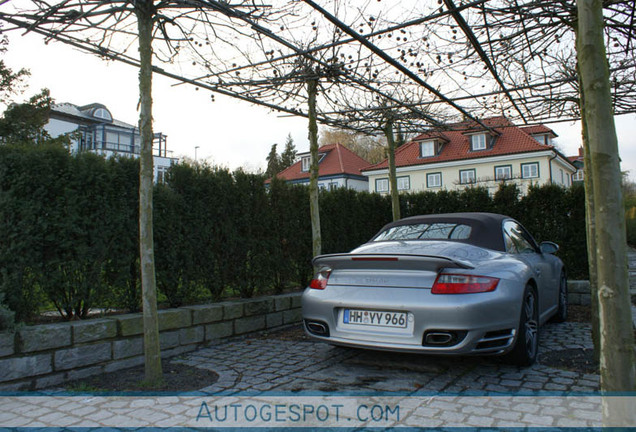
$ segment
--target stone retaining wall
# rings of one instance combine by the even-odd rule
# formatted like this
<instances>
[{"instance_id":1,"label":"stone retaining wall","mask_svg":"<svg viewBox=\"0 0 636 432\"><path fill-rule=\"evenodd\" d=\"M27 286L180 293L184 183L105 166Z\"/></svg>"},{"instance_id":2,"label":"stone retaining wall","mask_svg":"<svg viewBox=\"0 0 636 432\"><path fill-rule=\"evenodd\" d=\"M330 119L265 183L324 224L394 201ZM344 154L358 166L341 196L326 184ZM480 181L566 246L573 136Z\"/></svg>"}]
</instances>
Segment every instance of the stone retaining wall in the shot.
<instances>
[{"instance_id":1,"label":"stone retaining wall","mask_svg":"<svg viewBox=\"0 0 636 432\"><path fill-rule=\"evenodd\" d=\"M570 280L568 283L568 303L574 305L583 305L587 306L591 304L590 283L586 280L578 281L574 281Z\"/></svg>"},{"instance_id":2,"label":"stone retaining wall","mask_svg":"<svg viewBox=\"0 0 636 432\"><path fill-rule=\"evenodd\" d=\"M81 321L23 327L13 333L0 333L0 391L31 390L58 385L63 382L143 364L143 326L142 315L138 313ZM272 329L301 321L300 293L283 295L162 310L158 311L161 349L163 358L191 351L202 345L217 342L223 339L263 330Z\"/></svg>"},{"instance_id":3,"label":"stone retaining wall","mask_svg":"<svg viewBox=\"0 0 636 432\"><path fill-rule=\"evenodd\" d=\"M141 314L128 314L104 318L65 323L30 326L24 327L13 333L0 333L0 391L31 390L58 385L63 382L143 364L143 323ZM300 293L162 310L158 311L161 349L164 358L195 350L199 346L231 337L279 327L301 321ZM569 281L569 303L573 305L590 305L589 281Z\"/></svg>"}]
</instances>

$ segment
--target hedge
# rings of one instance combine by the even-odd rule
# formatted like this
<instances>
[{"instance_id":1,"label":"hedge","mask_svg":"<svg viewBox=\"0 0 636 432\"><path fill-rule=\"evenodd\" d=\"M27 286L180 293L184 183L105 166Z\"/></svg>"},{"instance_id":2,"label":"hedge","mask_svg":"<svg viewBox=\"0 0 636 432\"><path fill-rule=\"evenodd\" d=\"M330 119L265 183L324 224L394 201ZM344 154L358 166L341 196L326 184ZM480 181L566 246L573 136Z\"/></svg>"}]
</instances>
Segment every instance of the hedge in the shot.
<instances>
[{"instance_id":1,"label":"hedge","mask_svg":"<svg viewBox=\"0 0 636 432\"><path fill-rule=\"evenodd\" d=\"M126 158L105 159L88 153L72 156L62 147L22 147L0 146L0 259L3 264L0 274L0 298L15 313L16 321L28 320L44 308L55 307L68 318L83 318L91 307L109 307L134 311L140 309L140 285L138 267L138 161ZM165 184L156 185L154 193L155 255L158 288L163 301L172 306L231 297L247 297L306 285L311 277L311 239L308 188L275 180L266 187L264 176L203 165L181 163L171 168ZM585 245L584 194L581 187L566 189L555 186L534 187L522 198L515 185L503 185L492 198L485 189L471 188L460 191L423 192L400 195L402 216L461 211L488 211L506 213L522 222L540 240L553 240L561 245L560 257L565 261L571 277L584 278L588 272ZM346 189L320 192L321 225L324 253L345 252L365 242L392 218L389 197Z\"/></svg>"}]
</instances>

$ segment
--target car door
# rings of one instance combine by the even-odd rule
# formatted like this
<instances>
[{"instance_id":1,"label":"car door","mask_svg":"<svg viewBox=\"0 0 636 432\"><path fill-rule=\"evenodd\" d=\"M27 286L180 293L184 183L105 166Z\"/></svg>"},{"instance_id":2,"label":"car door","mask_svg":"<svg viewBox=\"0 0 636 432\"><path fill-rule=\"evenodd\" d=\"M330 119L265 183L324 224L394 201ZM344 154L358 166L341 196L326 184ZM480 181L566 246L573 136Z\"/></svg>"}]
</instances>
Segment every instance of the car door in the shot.
<instances>
[{"instance_id":1,"label":"car door","mask_svg":"<svg viewBox=\"0 0 636 432\"><path fill-rule=\"evenodd\" d=\"M554 283L554 273L552 263L549 256L542 254L536 243L530 234L517 222L513 220L506 220L503 225L504 236L507 252L517 254L519 259L525 262L532 270L534 278L537 284L539 299L539 310L540 316L543 316L555 305L558 298L558 283Z\"/></svg>"}]
</instances>

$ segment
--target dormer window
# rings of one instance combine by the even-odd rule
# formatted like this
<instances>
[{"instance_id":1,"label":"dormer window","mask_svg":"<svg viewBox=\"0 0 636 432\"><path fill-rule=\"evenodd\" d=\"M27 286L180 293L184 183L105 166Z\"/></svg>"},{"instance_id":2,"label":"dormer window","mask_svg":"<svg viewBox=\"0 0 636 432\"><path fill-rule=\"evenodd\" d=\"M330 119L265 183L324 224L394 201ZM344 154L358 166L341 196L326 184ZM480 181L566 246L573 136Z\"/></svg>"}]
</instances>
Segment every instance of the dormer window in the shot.
<instances>
[{"instance_id":1,"label":"dormer window","mask_svg":"<svg viewBox=\"0 0 636 432\"><path fill-rule=\"evenodd\" d=\"M310 168L311 161L311 157L310 156L306 156L301 158L301 171L304 172L308 172Z\"/></svg>"},{"instance_id":2,"label":"dormer window","mask_svg":"<svg viewBox=\"0 0 636 432\"><path fill-rule=\"evenodd\" d=\"M544 145L550 145L550 136L546 134L536 134L531 136L541 144Z\"/></svg>"},{"instance_id":3,"label":"dormer window","mask_svg":"<svg viewBox=\"0 0 636 432\"><path fill-rule=\"evenodd\" d=\"M471 135L470 138L471 146L471 150L474 151L485 150L487 147L487 142L486 135L487 134L483 133L481 134Z\"/></svg>"},{"instance_id":4,"label":"dormer window","mask_svg":"<svg viewBox=\"0 0 636 432\"><path fill-rule=\"evenodd\" d=\"M420 143L420 156L423 157L430 157L435 155L435 141L431 140L427 141L425 141Z\"/></svg>"},{"instance_id":5,"label":"dormer window","mask_svg":"<svg viewBox=\"0 0 636 432\"><path fill-rule=\"evenodd\" d=\"M420 158L424 158L431 157L439 155L442 147L443 143L448 141L445 138L438 138L426 140L420 142Z\"/></svg>"},{"instance_id":6,"label":"dormer window","mask_svg":"<svg viewBox=\"0 0 636 432\"><path fill-rule=\"evenodd\" d=\"M93 111L93 117L104 120L108 121L112 121L112 117L110 113L107 109L103 108L98 108Z\"/></svg>"}]
</instances>

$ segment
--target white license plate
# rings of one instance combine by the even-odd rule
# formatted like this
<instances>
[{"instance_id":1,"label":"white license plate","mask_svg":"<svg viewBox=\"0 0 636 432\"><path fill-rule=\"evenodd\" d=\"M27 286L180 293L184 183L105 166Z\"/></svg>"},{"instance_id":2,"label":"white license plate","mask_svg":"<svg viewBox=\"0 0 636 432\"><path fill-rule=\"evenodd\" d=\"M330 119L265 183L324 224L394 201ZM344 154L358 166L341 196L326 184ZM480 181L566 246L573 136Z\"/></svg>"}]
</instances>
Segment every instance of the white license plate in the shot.
<instances>
[{"instance_id":1,"label":"white license plate","mask_svg":"<svg viewBox=\"0 0 636 432\"><path fill-rule=\"evenodd\" d=\"M343 318L343 324L349 324L368 325L375 326L384 327L407 328L407 312L396 312L380 311L351 309L344 309Z\"/></svg>"}]
</instances>

